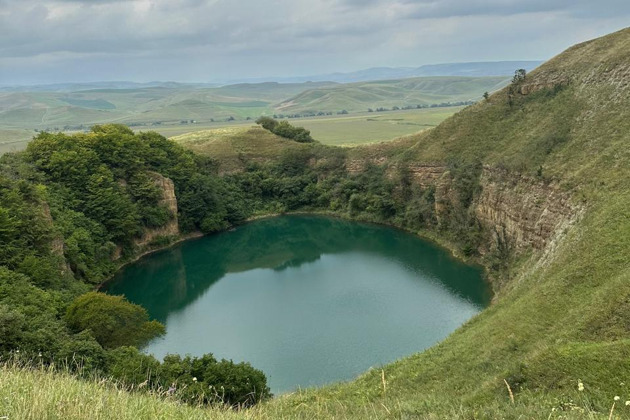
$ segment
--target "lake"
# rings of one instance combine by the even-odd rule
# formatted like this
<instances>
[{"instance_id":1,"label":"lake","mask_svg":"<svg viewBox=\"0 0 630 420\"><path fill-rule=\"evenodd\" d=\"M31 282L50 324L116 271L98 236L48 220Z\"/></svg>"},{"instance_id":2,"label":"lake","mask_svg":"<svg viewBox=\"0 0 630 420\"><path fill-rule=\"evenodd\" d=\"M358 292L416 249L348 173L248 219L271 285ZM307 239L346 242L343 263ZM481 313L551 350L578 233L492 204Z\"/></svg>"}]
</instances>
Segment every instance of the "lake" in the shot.
<instances>
[{"instance_id":1,"label":"lake","mask_svg":"<svg viewBox=\"0 0 630 420\"><path fill-rule=\"evenodd\" d=\"M212 352L216 357L249 362L266 373L272 392L277 393L354 378L361 373L430 347L447 336L489 304L491 295L480 268L464 264L454 258L444 249L408 233L387 227L316 216L283 216L252 222L230 231L188 241L145 257L121 270L106 287L108 294L124 294L130 301L144 306L152 317L166 325L166 334L148 344L143 350L160 358L169 353L200 355Z\"/></svg>"}]
</instances>

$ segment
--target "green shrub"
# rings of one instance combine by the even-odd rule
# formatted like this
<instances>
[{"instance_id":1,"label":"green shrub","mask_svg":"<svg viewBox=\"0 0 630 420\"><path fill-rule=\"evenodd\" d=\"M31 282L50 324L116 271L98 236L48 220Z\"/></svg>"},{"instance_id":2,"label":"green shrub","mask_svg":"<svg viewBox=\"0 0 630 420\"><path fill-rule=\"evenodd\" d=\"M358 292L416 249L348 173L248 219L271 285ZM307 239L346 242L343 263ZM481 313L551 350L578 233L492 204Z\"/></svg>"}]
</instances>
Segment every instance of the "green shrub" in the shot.
<instances>
[{"instance_id":1,"label":"green shrub","mask_svg":"<svg viewBox=\"0 0 630 420\"><path fill-rule=\"evenodd\" d=\"M141 346L153 338L163 334L165 330L163 325L156 321L150 321L146 310L140 306L129 302L121 296L111 296L97 292L89 292L75 299L68 307L65 318L70 328L76 332L87 330L91 333L99 344L105 348L113 348L123 346Z\"/></svg>"},{"instance_id":2,"label":"green shrub","mask_svg":"<svg viewBox=\"0 0 630 420\"><path fill-rule=\"evenodd\" d=\"M261 117L255 121L265 129L281 137L294 140L294 141L302 143L310 143L315 141L310 135L310 131L302 127L295 127L285 120L279 121L269 117Z\"/></svg>"}]
</instances>

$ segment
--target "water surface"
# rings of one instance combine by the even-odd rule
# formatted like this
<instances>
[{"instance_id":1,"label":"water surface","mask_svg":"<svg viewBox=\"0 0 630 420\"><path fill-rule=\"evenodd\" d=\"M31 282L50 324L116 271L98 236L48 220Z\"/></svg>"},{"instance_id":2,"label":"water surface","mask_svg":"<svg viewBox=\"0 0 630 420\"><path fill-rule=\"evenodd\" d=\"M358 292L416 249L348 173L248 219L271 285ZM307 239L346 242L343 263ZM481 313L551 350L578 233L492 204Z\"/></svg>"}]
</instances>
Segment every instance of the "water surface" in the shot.
<instances>
[{"instance_id":1,"label":"water surface","mask_svg":"<svg viewBox=\"0 0 630 420\"><path fill-rule=\"evenodd\" d=\"M266 373L272 392L276 393L353 378L362 372L424 349L441 340L488 304L490 295L478 268L463 264L433 244L401 231L385 227L314 216L284 216L250 223L232 231L185 242L173 248L150 255L122 270L108 286L108 293L125 295L130 301L143 305L153 317L166 325L166 335L149 343L145 351L161 358L168 353L199 355L212 352L217 357L249 362Z\"/></svg>"}]
</instances>

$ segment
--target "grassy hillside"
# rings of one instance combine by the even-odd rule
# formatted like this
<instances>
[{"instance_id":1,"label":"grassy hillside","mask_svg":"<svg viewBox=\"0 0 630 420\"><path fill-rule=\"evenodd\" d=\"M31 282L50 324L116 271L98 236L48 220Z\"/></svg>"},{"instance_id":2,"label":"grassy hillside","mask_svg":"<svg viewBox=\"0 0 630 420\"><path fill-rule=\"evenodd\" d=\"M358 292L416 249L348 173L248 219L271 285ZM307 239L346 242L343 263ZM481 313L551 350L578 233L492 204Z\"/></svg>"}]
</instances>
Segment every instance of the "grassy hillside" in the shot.
<instances>
[{"instance_id":1,"label":"grassy hillside","mask_svg":"<svg viewBox=\"0 0 630 420\"><path fill-rule=\"evenodd\" d=\"M154 395L142 395L130 393L129 389L108 381L81 381L70 375L61 373L53 373L47 369L24 369L17 367L8 368L3 365L0 369L0 393L4 398L0 400L0 418L30 420L53 419L81 419L102 420L115 418L132 420L139 419L233 419L238 417L227 410L209 410L197 409L172 401L162 401ZM51 392L40 392L43 388Z\"/></svg>"},{"instance_id":2,"label":"grassy hillside","mask_svg":"<svg viewBox=\"0 0 630 420\"><path fill-rule=\"evenodd\" d=\"M507 82L506 77L479 77L475 78L459 77L430 77L355 83L307 90L276 105L277 112L288 114L327 110L356 112L365 111L369 108L376 109L381 107L390 109L395 106L399 107L436 104L452 102L478 100L485 91L492 92L504 86Z\"/></svg>"},{"instance_id":3,"label":"grassy hillside","mask_svg":"<svg viewBox=\"0 0 630 420\"><path fill-rule=\"evenodd\" d=\"M630 108L630 28L571 48L512 85L449 118L437 128L397 142L348 150L346 164L369 160L382 168L368 167L364 177L373 182L380 173L387 189L380 184L370 193L383 200L395 193L399 167L443 166L447 172L436 182L436 191L446 185L445 178L452 177L453 189L481 193L474 185L480 182L478 167L491 172L495 178L483 181L489 189L501 183L506 189L491 209L496 213L511 213L510 198L528 197L526 187L570 197L573 225L567 224L542 247L524 247L505 258L506 266L491 273L497 295L494 304L435 347L379 369L370 370L354 381L280 397L239 415L245 418L414 418L429 419L630 418L630 397L630 148ZM169 402L124 394L117 412L124 419L145 408L169 416ZM62 406L55 397L57 382L42 390L40 417L55 417ZM79 384L76 407L93 400L92 394L110 396L107 385ZM2 410L17 418L30 415L31 405L0 406ZM451 225L441 228L421 232L436 237L455 238ZM229 156L239 142L230 138L227 146L215 144L205 152L212 154L224 149ZM34 372L12 382L14 387L38 382ZM528 224L527 215L521 215L522 228L537 232L544 227ZM11 388L3 387L0 405L10 401ZM335 179L329 182L356 187L361 174L345 183ZM11 368L2 377L17 378L22 372ZM189 416L216 415L211 411L192 410ZM282 146L275 139L266 139L270 149ZM461 194L450 201L451 206L462 200ZM416 204L406 200L407 212ZM490 264L488 254L479 259ZM202 141L194 146L204 152ZM79 413L72 418L89 417ZM249 159L258 158L253 151Z\"/></svg>"},{"instance_id":4,"label":"grassy hillside","mask_svg":"<svg viewBox=\"0 0 630 420\"><path fill-rule=\"evenodd\" d=\"M212 130L196 132L179 136L173 137L172 140L195 152L213 157L218 162L220 172L227 173L244 170L246 162L252 161L260 163L268 162L277 158L279 150L295 149L304 148L305 145L285 139L259 127L229 127Z\"/></svg>"}]
</instances>

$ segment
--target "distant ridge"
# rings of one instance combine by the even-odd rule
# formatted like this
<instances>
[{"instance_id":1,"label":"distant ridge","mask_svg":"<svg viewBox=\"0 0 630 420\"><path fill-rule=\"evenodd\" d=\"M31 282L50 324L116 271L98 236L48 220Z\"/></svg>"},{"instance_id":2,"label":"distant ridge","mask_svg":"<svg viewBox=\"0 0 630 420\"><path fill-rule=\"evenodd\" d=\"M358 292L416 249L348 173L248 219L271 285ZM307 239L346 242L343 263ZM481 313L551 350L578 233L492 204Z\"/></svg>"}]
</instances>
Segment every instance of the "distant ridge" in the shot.
<instances>
[{"instance_id":1,"label":"distant ridge","mask_svg":"<svg viewBox=\"0 0 630 420\"><path fill-rule=\"evenodd\" d=\"M505 76L512 75L516 69L522 68L529 71L539 66L544 61L520 61L475 62L459 63L448 63L425 65L416 68L412 67L377 67L346 73L334 73L306 76L291 77L261 78L242 80L233 80L225 83L249 82L254 83L268 81L284 83L291 83L328 81L342 83L396 79L432 76L468 76L472 77L495 76Z\"/></svg>"},{"instance_id":2,"label":"distant ridge","mask_svg":"<svg viewBox=\"0 0 630 420\"><path fill-rule=\"evenodd\" d=\"M235 79L213 82L191 82L157 81L148 82L114 81L75 82L31 85L0 85L0 92L73 92L100 89L113 89L172 88L208 88L238 84L283 83L329 82L340 83L346 83L398 79L432 76L467 76L472 77L495 76L508 76L513 74L516 69L525 68L528 72L540 65L543 61L498 61L491 62L448 63L425 65L418 67L377 67L345 73L340 72L307 76L254 78Z\"/></svg>"}]
</instances>

